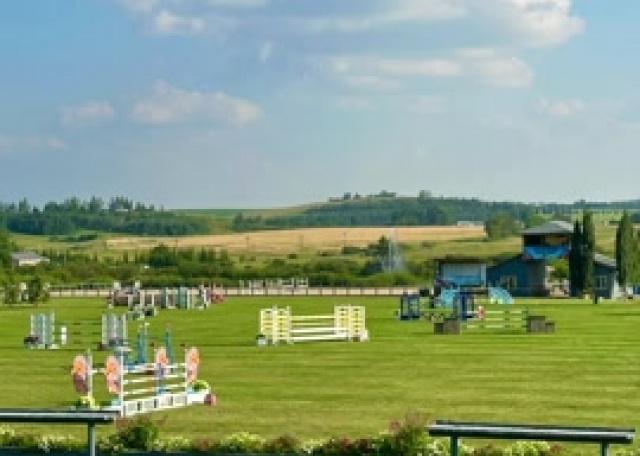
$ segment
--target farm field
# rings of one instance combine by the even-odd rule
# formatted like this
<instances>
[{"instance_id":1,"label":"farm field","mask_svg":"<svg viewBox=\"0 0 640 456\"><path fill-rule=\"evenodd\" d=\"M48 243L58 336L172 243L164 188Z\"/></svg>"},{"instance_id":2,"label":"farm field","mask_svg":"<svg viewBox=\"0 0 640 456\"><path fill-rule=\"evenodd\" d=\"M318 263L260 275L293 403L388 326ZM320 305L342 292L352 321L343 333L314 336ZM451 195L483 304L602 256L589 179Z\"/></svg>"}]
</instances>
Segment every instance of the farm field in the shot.
<instances>
[{"instance_id":1,"label":"farm field","mask_svg":"<svg viewBox=\"0 0 640 456\"><path fill-rule=\"evenodd\" d=\"M433 336L431 325L424 322L399 322L393 317L398 304L396 298L228 298L226 303L203 311L162 311L158 317L149 320L152 333L160 335L169 324L177 348L180 343L199 346L203 362L200 377L209 381L219 397L218 408L200 406L164 413L163 433L212 439L244 430L269 437L287 434L308 438L336 435L363 436L385 430L391 420L402 418L409 411L419 411L433 418L511 422L627 426L640 427L640 379L639 346L640 305L636 303L604 303L599 305L569 300L525 300L517 304L556 321L557 333L549 336L501 333L471 333L458 336ZM65 407L76 400L69 373L72 357L100 338L73 334L100 329L69 326L71 347L55 351L28 351L20 345L28 330L28 317L33 309L25 307L1 307L0 312L0 370L1 374L0 402L5 407ZM366 343L318 343L258 348L255 344L259 308L276 305L291 305L294 314L330 313L334 305L347 303L367 306L367 325L373 340ZM57 322L97 321L105 306L102 300L56 300L40 306L41 311L55 310ZM97 399L107 399L102 379L97 378ZM96 362L101 363L106 354L95 351ZM134 322L130 327L131 336L136 331Z\"/></svg>"},{"instance_id":2,"label":"farm field","mask_svg":"<svg viewBox=\"0 0 640 456\"><path fill-rule=\"evenodd\" d=\"M106 248L116 250L140 250L149 249L162 243L175 248L202 247L221 248L233 253L240 252L283 254L303 250L339 249L345 245L363 247L378 240L382 236L389 236L394 233L399 243L439 242L473 239L483 239L485 235L483 227L423 226L421 227L397 227L325 228L311 228L291 230L277 230L217 235L191 236L165 238L161 237L123 237L106 240Z\"/></svg>"},{"instance_id":3,"label":"farm field","mask_svg":"<svg viewBox=\"0 0 640 456\"><path fill-rule=\"evenodd\" d=\"M388 236L394 230L404 256L408 259L426 260L444 256L448 254L463 255L473 252L474 256L485 258L515 254L520 250L521 238L516 236L494 241L486 241L484 229L448 226L419 227L397 227L319 228L283 230L196 236L157 237L143 236L114 236L108 233L99 233L97 239L83 242L68 242L55 237L34 235L12 234L12 239L21 249L38 251L47 250L76 252L102 257L121 257L123 251L144 251L162 243L172 247L205 247L225 249L233 254L254 255L263 258L277 257L295 253L304 256L322 251L337 255L344 245L362 247L377 241L382 236ZM600 223L596 225L598 251L612 257L614 251L615 227Z\"/></svg>"}]
</instances>

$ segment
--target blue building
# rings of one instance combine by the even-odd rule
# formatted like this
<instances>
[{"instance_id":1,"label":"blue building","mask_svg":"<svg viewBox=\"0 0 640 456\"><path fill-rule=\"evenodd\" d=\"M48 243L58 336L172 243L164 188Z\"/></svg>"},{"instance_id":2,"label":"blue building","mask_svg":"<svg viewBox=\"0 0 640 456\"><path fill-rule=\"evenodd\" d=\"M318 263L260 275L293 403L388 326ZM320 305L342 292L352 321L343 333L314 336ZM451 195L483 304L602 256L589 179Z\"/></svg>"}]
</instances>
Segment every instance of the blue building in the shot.
<instances>
[{"instance_id":1,"label":"blue building","mask_svg":"<svg viewBox=\"0 0 640 456\"><path fill-rule=\"evenodd\" d=\"M487 286L501 286L516 296L549 296L551 289L550 275L552 270L550 263L555 260L568 258L571 247L571 240L573 232L573 226L569 223L561 221L554 221L522 231L523 244L522 253L487 268ZM597 295L602 298L616 298L622 294L616 278L617 269L615 260L609 258L603 255L596 254L594 260L595 271L594 284Z\"/></svg>"}]
</instances>

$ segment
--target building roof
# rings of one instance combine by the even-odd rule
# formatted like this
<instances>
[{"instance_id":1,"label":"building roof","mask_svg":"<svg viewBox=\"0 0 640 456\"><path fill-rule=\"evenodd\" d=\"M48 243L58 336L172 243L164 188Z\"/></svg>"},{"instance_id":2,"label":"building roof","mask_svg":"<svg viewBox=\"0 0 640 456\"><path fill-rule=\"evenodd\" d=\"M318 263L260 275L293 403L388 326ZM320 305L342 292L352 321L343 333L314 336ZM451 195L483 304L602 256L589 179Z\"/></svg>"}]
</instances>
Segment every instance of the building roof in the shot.
<instances>
[{"instance_id":1,"label":"building roof","mask_svg":"<svg viewBox=\"0 0 640 456\"><path fill-rule=\"evenodd\" d=\"M11 253L11 259L15 261L48 261L47 258L37 254L33 252L26 251L24 252L17 252Z\"/></svg>"},{"instance_id":2,"label":"building roof","mask_svg":"<svg viewBox=\"0 0 640 456\"><path fill-rule=\"evenodd\" d=\"M595 253L594 256L594 262L599 265L615 269L617 269L617 265L616 260L601 254Z\"/></svg>"},{"instance_id":3,"label":"building roof","mask_svg":"<svg viewBox=\"0 0 640 456\"><path fill-rule=\"evenodd\" d=\"M615 259L609 257L595 252L594 257L594 263L605 267L613 269L617 269L617 264ZM518 253L518 255L510 257L500 259L488 268L491 269L501 265L507 263L514 261L521 261L525 262L531 259L524 255Z\"/></svg>"},{"instance_id":4,"label":"building roof","mask_svg":"<svg viewBox=\"0 0 640 456\"><path fill-rule=\"evenodd\" d=\"M572 224L568 222L562 221L551 221L547 223L539 226L538 226L523 230L522 235L542 235L565 234L572 234L574 228Z\"/></svg>"},{"instance_id":5,"label":"building roof","mask_svg":"<svg viewBox=\"0 0 640 456\"><path fill-rule=\"evenodd\" d=\"M448 255L443 257L435 258L434 261L438 263L447 263L452 264L450 263L463 264L486 264L487 260L472 256L456 255Z\"/></svg>"}]
</instances>

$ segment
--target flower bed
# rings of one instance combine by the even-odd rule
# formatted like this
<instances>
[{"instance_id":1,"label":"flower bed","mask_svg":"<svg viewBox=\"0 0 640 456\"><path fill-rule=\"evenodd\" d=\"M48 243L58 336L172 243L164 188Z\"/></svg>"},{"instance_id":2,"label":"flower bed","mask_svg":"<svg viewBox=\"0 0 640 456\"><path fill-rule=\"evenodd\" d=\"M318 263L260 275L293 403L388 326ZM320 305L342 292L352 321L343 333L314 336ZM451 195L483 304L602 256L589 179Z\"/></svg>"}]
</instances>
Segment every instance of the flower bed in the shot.
<instances>
[{"instance_id":1,"label":"flower bed","mask_svg":"<svg viewBox=\"0 0 640 456\"><path fill-rule=\"evenodd\" d=\"M234 455L257 456L274 456L279 455L304 456L447 456L449 452L448 440L431 439L425 432L423 423L410 419L402 423L393 424L390 430L373 437L360 439L338 438L302 441L290 436L283 436L273 439L265 439L257 435L244 432L233 434L221 440L198 439L192 440L180 437L161 438L157 424L145 417L119 422L117 432L98 441L100 454L125 454L129 456L162 456L166 455L187 456L205 455L226 456ZM42 454L73 456L86 454L86 443L69 436L55 435L19 434L9 427L0 426L0 455L19 456ZM561 447L543 442L516 442L504 447L497 447L490 445L475 448L461 444L460 456L552 456L566 454ZM618 456L640 456L640 449L630 449L614 453Z\"/></svg>"}]
</instances>

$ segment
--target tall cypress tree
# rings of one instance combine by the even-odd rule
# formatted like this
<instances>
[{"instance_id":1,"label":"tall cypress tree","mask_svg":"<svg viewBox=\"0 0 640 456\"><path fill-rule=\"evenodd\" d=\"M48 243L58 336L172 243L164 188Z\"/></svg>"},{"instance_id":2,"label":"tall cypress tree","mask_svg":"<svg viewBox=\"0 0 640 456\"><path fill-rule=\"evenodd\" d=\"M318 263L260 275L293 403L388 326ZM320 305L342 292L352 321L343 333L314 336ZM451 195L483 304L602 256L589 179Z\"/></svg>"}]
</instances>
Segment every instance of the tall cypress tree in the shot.
<instances>
[{"instance_id":1,"label":"tall cypress tree","mask_svg":"<svg viewBox=\"0 0 640 456\"><path fill-rule=\"evenodd\" d=\"M634 283L637 278L637 261L638 252L637 241L634 235L633 223L629 214L626 210L620 221L616 234L616 261L618 269L618 282L623 288Z\"/></svg>"},{"instance_id":2,"label":"tall cypress tree","mask_svg":"<svg viewBox=\"0 0 640 456\"><path fill-rule=\"evenodd\" d=\"M585 293L593 294L594 290L595 269L594 267L595 245L595 228L592 213L588 211L586 211L583 216L583 234L582 238L583 246L582 268L583 280L583 289Z\"/></svg>"},{"instance_id":3,"label":"tall cypress tree","mask_svg":"<svg viewBox=\"0 0 640 456\"><path fill-rule=\"evenodd\" d=\"M631 266L632 264L631 273L629 279L629 285L635 286L640 285L640 231L633 238L632 246L631 251Z\"/></svg>"},{"instance_id":4,"label":"tall cypress tree","mask_svg":"<svg viewBox=\"0 0 640 456\"><path fill-rule=\"evenodd\" d=\"M8 234L5 230L0 227L0 267L6 266L10 266L11 261L10 257L11 249L11 243Z\"/></svg>"},{"instance_id":5,"label":"tall cypress tree","mask_svg":"<svg viewBox=\"0 0 640 456\"><path fill-rule=\"evenodd\" d=\"M582 235L582 227L580 222L576 221L574 225L574 230L571 241L571 248L569 256L569 263L570 289L571 296L581 296L584 292L584 286L582 268L583 268L582 255L583 248Z\"/></svg>"}]
</instances>

